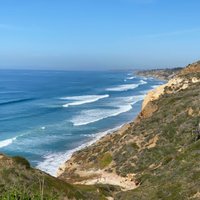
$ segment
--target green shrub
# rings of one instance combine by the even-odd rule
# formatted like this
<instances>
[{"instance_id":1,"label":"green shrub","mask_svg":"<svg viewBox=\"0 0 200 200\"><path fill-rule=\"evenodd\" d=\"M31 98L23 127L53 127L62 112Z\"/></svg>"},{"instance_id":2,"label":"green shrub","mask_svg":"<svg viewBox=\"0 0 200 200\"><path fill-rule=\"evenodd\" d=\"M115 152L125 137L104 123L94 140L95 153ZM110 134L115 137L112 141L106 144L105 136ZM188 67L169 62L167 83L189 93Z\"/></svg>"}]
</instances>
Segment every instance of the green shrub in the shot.
<instances>
[{"instance_id":1,"label":"green shrub","mask_svg":"<svg viewBox=\"0 0 200 200\"><path fill-rule=\"evenodd\" d=\"M13 156L13 159L16 163L22 165L23 167L24 165L26 169L30 169L31 167L29 161L24 158L19 156L15 156L14 158Z\"/></svg>"},{"instance_id":2,"label":"green shrub","mask_svg":"<svg viewBox=\"0 0 200 200\"><path fill-rule=\"evenodd\" d=\"M99 166L101 169L107 167L112 161L113 160L111 154L109 153L105 153L99 160Z\"/></svg>"}]
</instances>

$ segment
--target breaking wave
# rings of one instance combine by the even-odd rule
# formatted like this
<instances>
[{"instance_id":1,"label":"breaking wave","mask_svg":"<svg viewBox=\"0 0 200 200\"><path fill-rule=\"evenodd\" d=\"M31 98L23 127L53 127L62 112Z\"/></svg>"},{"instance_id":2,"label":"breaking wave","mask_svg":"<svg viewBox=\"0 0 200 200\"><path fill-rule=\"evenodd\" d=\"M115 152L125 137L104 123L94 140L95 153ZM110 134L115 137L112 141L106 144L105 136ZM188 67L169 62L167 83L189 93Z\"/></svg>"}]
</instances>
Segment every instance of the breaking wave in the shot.
<instances>
[{"instance_id":1,"label":"breaking wave","mask_svg":"<svg viewBox=\"0 0 200 200\"><path fill-rule=\"evenodd\" d=\"M73 102L70 102L63 105L63 107L76 106L86 104L95 102L101 99L107 98L110 96L107 94L105 95L90 95L80 96L64 97L59 99L64 100L68 100Z\"/></svg>"},{"instance_id":2,"label":"breaking wave","mask_svg":"<svg viewBox=\"0 0 200 200\"><path fill-rule=\"evenodd\" d=\"M13 137L15 138L12 138L0 141L0 148L2 148L10 145L15 141L17 137Z\"/></svg>"},{"instance_id":3,"label":"breaking wave","mask_svg":"<svg viewBox=\"0 0 200 200\"><path fill-rule=\"evenodd\" d=\"M54 153L50 153L44 156L44 161L39 163L37 166L37 168L42 170L52 175L52 176L56 176L57 175L57 171L60 166L65 162L70 159L73 153L82 149L93 144L94 143L102 137L108 134L118 130L119 129L124 125L122 125L117 127L116 127L112 129L94 134L93 140L90 141L79 146L78 147L71 150L69 150L65 152Z\"/></svg>"},{"instance_id":4,"label":"breaking wave","mask_svg":"<svg viewBox=\"0 0 200 200\"><path fill-rule=\"evenodd\" d=\"M121 97L113 99L113 101L106 105L111 107L114 101L115 105L119 105L115 108L111 109L95 109L85 110L81 111L78 115L72 118L71 121L72 122L74 126L80 126L85 125L99 121L107 118L117 116L123 113L125 113L131 110L132 109L132 105L144 99L144 95L137 95L139 96L127 97Z\"/></svg>"}]
</instances>

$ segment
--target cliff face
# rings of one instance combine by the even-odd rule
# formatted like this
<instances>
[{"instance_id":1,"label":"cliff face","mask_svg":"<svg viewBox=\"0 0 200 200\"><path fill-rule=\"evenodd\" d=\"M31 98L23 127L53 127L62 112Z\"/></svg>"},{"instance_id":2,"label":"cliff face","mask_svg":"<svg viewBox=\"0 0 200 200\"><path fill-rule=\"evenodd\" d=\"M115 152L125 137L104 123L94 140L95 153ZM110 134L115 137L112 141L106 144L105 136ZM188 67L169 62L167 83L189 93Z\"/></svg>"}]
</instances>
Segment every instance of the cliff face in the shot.
<instances>
[{"instance_id":1,"label":"cliff face","mask_svg":"<svg viewBox=\"0 0 200 200\"><path fill-rule=\"evenodd\" d=\"M198 63L189 66L178 74L166 84L156 89L148 94L144 101L142 111L134 122L127 125L121 130L113 134L106 136L93 145L75 153L70 160L65 163L61 168L59 174L59 178L68 182L91 185L100 183L106 185L112 184L122 188L111 191L107 195L115 199L173 199L199 199L200 195L199 191L200 185L200 170L199 166L200 158L199 150L200 146L199 134L200 112L200 65Z\"/></svg>"},{"instance_id":2,"label":"cliff face","mask_svg":"<svg viewBox=\"0 0 200 200\"><path fill-rule=\"evenodd\" d=\"M199 62L189 65L184 69L180 71L180 73L175 76L165 84L160 86L153 90L148 93L145 98L142 105L142 111L139 116L140 117L150 117L157 109L156 105L153 102L160 98L162 95L167 94L174 94L182 90L184 90L191 86L193 83L197 83L200 82L200 75L199 77L200 69L200 62Z\"/></svg>"}]
</instances>

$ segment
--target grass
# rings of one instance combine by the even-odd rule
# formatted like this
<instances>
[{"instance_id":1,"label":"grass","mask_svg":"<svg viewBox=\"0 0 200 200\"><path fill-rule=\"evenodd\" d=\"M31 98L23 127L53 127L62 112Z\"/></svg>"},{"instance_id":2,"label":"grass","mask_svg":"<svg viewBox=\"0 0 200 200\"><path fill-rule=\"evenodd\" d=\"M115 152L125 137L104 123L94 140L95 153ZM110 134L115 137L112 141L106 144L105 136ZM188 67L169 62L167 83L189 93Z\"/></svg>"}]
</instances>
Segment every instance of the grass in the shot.
<instances>
[{"instance_id":1,"label":"grass","mask_svg":"<svg viewBox=\"0 0 200 200\"><path fill-rule=\"evenodd\" d=\"M49 175L39 170L31 168L27 160L23 158L19 157L10 158L4 155L1 155L0 162L0 199L3 200L59 200L68 199L97 200L95 199L106 200L105 196L103 193L103 188L99 189L98 186L86 186L72 185Z\"/></svg>"},{"instance_id":2,"label":"grass","mask_svg":"<svg viewBox=\"0 0 200 200\"><path fill-rule=\"evenodd\" d=\"M105 153L102 157L99 158L99 166L101 169L106 167L111 163L113 159L111 154L108 152L109 153Z\"/></svg>"}]
</instances>

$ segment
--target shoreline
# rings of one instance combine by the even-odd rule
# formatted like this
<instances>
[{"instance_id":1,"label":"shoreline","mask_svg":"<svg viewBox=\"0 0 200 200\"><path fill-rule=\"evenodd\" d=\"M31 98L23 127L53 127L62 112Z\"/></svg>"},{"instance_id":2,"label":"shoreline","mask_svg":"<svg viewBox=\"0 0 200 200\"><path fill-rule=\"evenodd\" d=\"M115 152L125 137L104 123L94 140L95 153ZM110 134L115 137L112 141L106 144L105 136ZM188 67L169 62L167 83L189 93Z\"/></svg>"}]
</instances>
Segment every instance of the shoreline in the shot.
<instances>
[{"instance_id":1,"label":"shoreline","mask_svg":"<svg viewBox=\"0 0 200 200\"><path fill-rule=\"evenodd\" d=\"M140 184L138 181L135 173L130 173L125 176L122 176L116 173L116 169L112 170L111 167L114 163L111 155L111 161L102 161L105 162L109 162L101 167L101 164L98 164L98 159L103 159L102 155L102 144L106 149L106 146L112 149L110 145L113 140L117 141L116 138L126 138L126 132L128 132L134 124L138 124L142 118L147 118L152 115L157 108L152 107L144 108L144 106L150 101L157 99L161 95L166 84L167 83L163 82L157 87L147 91L142 102L142 106L140 110L136 116L130 121L126 123L120 127L116 130L99 138L90 145L73 152L68 159L65 159L62 165L58 168L57 173L57 178L61 179L74 184L83 185L105 184L119 186L122 191L129 191L137 188ZM142 139L136 136L131 139L132 142L134 140L137 146L140 148ZM150 142L148 147L152 148L157 144L158 137L154 137ZM108 156L107 159L109 159L109 153L107 154L103 154ZM119 139L118 144L122 143ZM86 160L84 159L91 158L91 160ZM96 164L93 163L94 159L95 159ZM106 150L109 152L109 149Z\"/></svg>"},{"instance_id":2,"label":"shoreline","mask_svg":"<svg viewBox=\"0 0 200 200\"><path fill-rule=\"evenodd\" d=\"M113 134L117 132L125 126L130 123L132 122L130 121L131 122L123 123L123 124L107 130L105 131L95 133L95 137L92 140L88 141L73 149L69 150L64 153L58 153L56 154L57 156L54 154L47 155L46 157L47 159L37 165L36 168L44 171L52 176L56 177L60 176L58 174L60 168L69 160L70 160L74 153L81 151L95 144L102 139L108 135L109 135ZM49 162L51 162L51 166L55 158L55 157L58 157L59 159L57 163L59 162L59 164L56 164L52 166L51 170L50 170L46 168L45 170L45 166L49 167ZM64 158L64 162L63 160Z\"/></svg>"},{"instance_id":3,"label":"shoreline","mask_svg":"<svg viewBox=\"0 0 200 200\"><path fill-rule=\"evenodd\" d=\"M96 134L98 135L94 139L86 143L85 143L78 147L74 149L69 151L67 154L68 154L62 164L57 167L57 171L53 174L57 174L54 176L58 177L64 172L66 163L73 157L73 155L80 151L83 151L89 147L90 147L99 143L107 137L117 134L120 134L130 127L130 124L135 122L137 119L140 113L141 113L143 109L142 106L140 110L133 119L121 125L111 129L106 130L108 131L98 132L100 133L99 137L97 132ZM144 99L143 97L142 103L142 105L149 92L151 92L155 90L159 87L165 85L166 81L158 79L159 78L152 77L152 79L158 80L163 82L163 83L154 88L153 88L149 90L144 94ZM140 77L142 76L136 75ZM145 77L147 78L149 78L150 77ZM145 76L143 76L144 79Z\"/></svg>"},{"instance_id":4,"label":"shoreline","mask_svg":"<svg viewBox=\"0 0 200 200\"><path fill-rule=\"evenodd\" d=\"M55 177L59 177L62 173L65 168L65 163L71 159L73 155L80 151L82 151L87 148L97 144L107 137L111 136L110 135L116 134L118 133L119 134L127 129L132 122L136 120L135 119L132 121L128 122L114 128L106 130L108 131L98 132L100 133L95 139L83 144L76 148L72 150L70 150L70 154L68 151L68 156L66 160L60 165L59 166L57 169ZM137 114L136 118L138 116Z\"/></svg>"}]
</instances>

